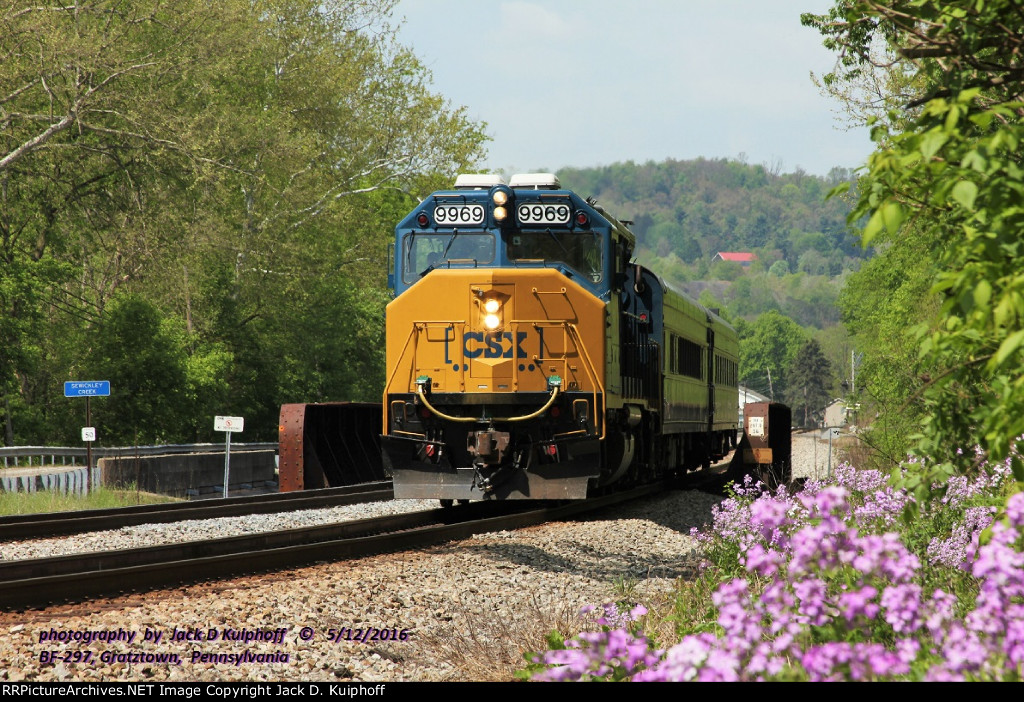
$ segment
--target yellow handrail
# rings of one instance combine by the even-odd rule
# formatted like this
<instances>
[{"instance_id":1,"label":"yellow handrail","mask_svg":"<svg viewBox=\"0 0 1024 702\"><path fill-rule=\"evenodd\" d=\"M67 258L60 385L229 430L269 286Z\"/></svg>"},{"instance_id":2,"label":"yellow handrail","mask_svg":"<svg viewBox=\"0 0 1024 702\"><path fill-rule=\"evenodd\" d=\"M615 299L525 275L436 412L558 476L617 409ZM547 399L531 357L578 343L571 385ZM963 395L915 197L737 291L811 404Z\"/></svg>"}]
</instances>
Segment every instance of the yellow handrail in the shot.
<instances>
[{"instance_id":1,"label":"yellow handrail","mask_svg":"<svg viewBox=\"0 0 1024 702\"><path fill-rule=\"evenodd\" d=\"M558 395L558 386L553 386L551 393L546 403L540 408L531 414L514 417L502 418L493 418L459 417L446 414L438 410L430 404L426 397L422 386L417 385L417 395L420 400L435 416L449 421L458 422L492 421L507 422L515 422L528 420L538 416L551 407Z\"/></svg>"}]
</instances>

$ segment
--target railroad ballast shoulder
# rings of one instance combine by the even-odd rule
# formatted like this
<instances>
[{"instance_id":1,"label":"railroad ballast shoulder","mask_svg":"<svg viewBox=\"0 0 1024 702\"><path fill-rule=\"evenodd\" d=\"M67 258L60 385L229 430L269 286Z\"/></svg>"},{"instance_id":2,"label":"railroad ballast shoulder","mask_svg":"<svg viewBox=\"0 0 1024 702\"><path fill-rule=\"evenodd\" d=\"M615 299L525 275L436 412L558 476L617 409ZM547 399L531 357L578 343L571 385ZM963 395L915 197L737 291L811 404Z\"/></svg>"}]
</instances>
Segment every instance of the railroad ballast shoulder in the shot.
<instances>
[{"instance_id":1,"label":"railroad ballast shoulder","mask_svg":"<svg viewBox=\"0 0 1024 702\"><path fill-rule=\"evenodd\" d=\"M645 482L667 473L704 468L736 445L738 338L729 324L631 259L636 242L632 232L593 201L562 188L552 174L524 174L505 182L493 175L460 175L453 190L435 192L396 226L393 267L388 279L396 295L387 308L387 362L381 442L384 469L393 476L395 497L452 500L511 499L580 499L612 488Z\"/></svg>"}]
</instances>

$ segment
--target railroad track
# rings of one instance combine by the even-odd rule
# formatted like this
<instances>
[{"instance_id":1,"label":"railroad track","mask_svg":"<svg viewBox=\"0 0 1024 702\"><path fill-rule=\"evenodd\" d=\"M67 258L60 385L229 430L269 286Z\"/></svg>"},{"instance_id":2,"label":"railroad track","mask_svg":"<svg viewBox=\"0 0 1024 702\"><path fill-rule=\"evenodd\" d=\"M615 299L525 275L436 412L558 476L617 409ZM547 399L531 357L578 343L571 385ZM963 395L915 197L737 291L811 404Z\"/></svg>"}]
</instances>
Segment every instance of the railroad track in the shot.
<instances>
[{"instance_id":1,"label":"railroad track","mask_svg":"<svg viewBox=\"0 0 1024 702\"><path fill-rule=\"evenodd\" d=\"M519 502L475 503L455 507L306 528L152 547L18 561L0 562L0 608L7 610L38 608L54 603L76 601L300 566L320 561L336 561L466 538L475 534L519 528L576 516L667 489L665 485L656 484L605 497L543 505Z\"/></svg>"},{"instance_id":2,"label":"railroad track","mask_svg":"<svg viewBox=\"0 0 1024 702\"><path fill-rule=\"evenodd\" d=\"M183 521L324 508L360 503L394 499L390 480L350 486L298 492L276 493L211 500L200 502L182 502L59 513L19 515L0 517L0 541L25 540L113 529L141 524L168 523Z\"/></svg>"}]
</instances>

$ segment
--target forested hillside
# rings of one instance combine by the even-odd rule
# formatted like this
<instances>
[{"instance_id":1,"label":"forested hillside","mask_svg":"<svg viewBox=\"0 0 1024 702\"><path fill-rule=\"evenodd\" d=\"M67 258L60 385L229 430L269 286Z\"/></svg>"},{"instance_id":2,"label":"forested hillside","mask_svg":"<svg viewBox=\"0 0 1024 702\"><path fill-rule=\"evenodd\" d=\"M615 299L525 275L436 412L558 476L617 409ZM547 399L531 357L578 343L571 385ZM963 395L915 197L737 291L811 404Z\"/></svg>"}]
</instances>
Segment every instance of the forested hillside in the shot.
<instances>
[{"instance_id":1,"label":"forested hillside","mask_svg":"<svg viewBox=\"0 0 1024 702\"><path fill-rule=\"evenodd\" d=\"M800 172L781 174L761 165L751 165L734 160L697 160L638 164L628 163L589 169L563 169L559 174L564 185L597 197L603 205L634 222L633 228L642 246L662 257L672 256L687 264L707 262L719 251L756 251L765 268L782 259L793 273L801 269L809 273L838 275L864 253L845 222L850 207L840 199L825 200L832 187L852 179L851 171L835 167L826 179Z\"/></svg>"},{"instance_id":2,"label":"forested hillside","mask_svg":"<svg viewBox=\"0 0 1024 702\"><path fill-rule=\"evenodd\" d=\"M836 167L825 179L801 172L781 173L769 166L726 160L696 160L638 164L629 162L588 169L564 169L558 173L564 186L594 197L612 213L630 221L638 239L637 258L653 268L670 283L723 312L737 326L744 340L740 382L773 397L820 410L849 373L850 345L841 323L838 296L850 272L859 270L866 254L847 222L851 197L826 197L837 185L853 182L852 171ZM811 400L806 400L806 386L792 387L788 380L800 349L811 340L827 361L819 365ZM718 252L745 252L757 255L752 264L713 260Z\"/></svg>"}]
</instances>

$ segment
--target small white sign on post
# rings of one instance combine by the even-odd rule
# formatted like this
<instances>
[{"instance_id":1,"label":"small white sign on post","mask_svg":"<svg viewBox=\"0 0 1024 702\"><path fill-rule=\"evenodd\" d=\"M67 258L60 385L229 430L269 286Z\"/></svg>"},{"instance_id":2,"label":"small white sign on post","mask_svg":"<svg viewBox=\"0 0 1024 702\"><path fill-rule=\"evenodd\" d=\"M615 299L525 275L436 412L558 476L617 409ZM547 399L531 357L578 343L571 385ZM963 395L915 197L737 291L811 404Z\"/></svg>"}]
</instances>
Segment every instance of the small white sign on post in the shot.
<instances>
[{"instance_id":1,"label":"small white sign on post","mask_svg":"<svg viewBox=\"0 0 1024 702\"><path fill-rule=\"evenodd\" d=\"M244 418L240 417L222 416L215 416L214 430L217 431L232 433L233 432L242 432L244 425Z\"/></svg>"},{"instance_id":2,"label":"small white sign on post","mask_svg":"<svg viewBox=\"0 0 1024 702\"><path fill-rule=\"evenodd\" d=\"M225 448L225 460L223 492L222 497L228 498L229 474L230 452L231 433L238 432L243 431L244 423L244 418L240 417L220 416L215 416L214 427L215 431L222 431L226 433Z\"/></svg>"},{"instance_id":3,"label":"small white sign on post","mask_svg":"<svg viewBox=\"0 0 1024 702\"><path fill-rule=\"evenodd\" d=\"M765 417L761 416L752 416L748 418L748 434L752 437L756 437L763 438L765 435Z\"/></svg>"},{"instance_id":4,"label":"small white sign on post","mask_svg":"<svg viewBox=\"0 0 1024 702\"><path fill-rule=\"evenodd\" d=\"M83 427L81 430L81 438L83 442L92 442L96 440L96 429L93 427Z\"/></svg>"}]
</instances>

